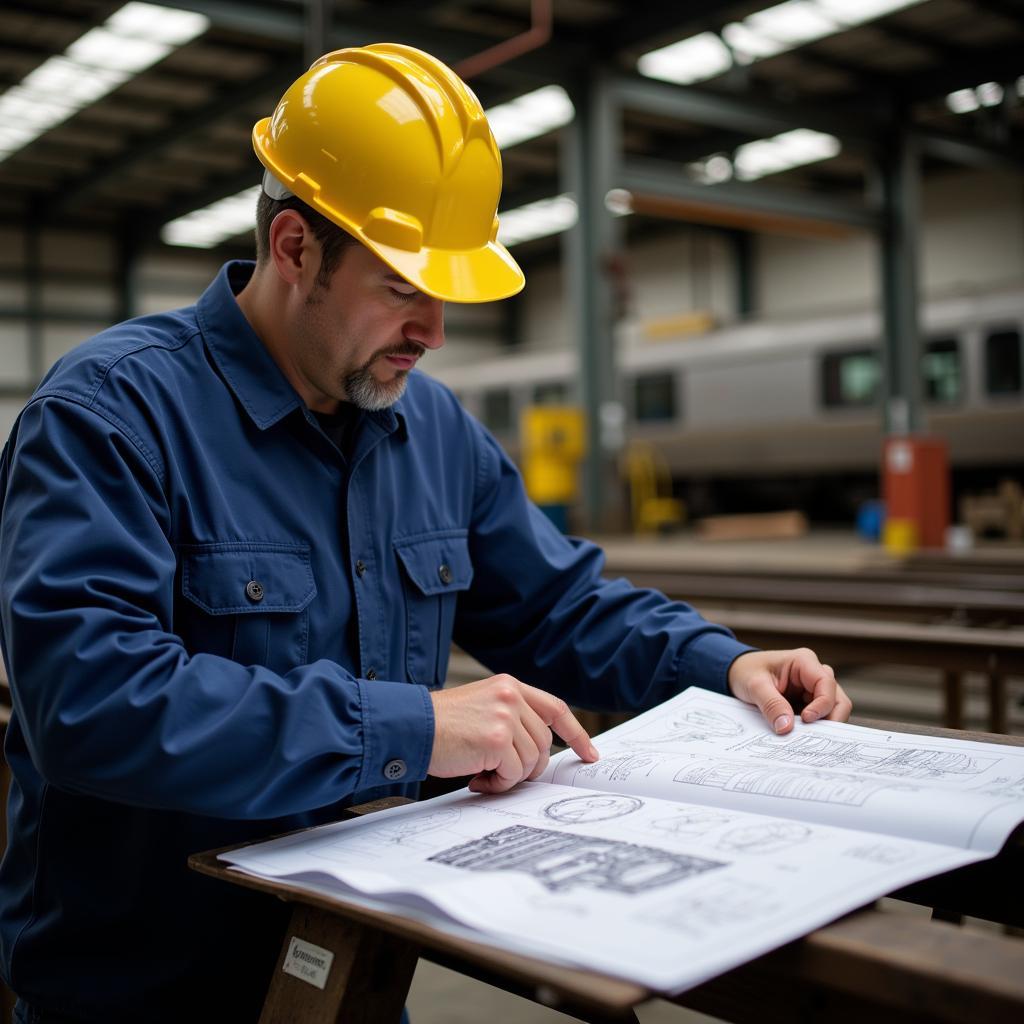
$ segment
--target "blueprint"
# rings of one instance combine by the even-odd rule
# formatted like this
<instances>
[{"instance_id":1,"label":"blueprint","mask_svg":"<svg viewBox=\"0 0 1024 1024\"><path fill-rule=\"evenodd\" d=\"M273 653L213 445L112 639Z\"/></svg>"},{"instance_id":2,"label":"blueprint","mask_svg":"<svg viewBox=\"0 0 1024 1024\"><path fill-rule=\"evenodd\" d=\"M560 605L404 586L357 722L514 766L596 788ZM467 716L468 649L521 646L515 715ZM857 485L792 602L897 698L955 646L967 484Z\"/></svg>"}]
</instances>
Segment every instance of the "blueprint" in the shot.
<instances>
[{"instance_id":1,"label":"blueprint","mask_svg":"<svg viewBox=\"0 0 1024 1024\"><path fill-rule=\"evenodd\" d=\"M731 698L692 687L664 704L594 739L602 760L584 766L571 751L554 757L541 781L711 805L718 810L745 810L965 847L995 854L1014 826L1024 819L1024 748L879 730L825 721L807 725L798 720L791 734L781 737L771 733L756 710Z\"/></svg>"},{"instance_id":2,"label":"blueprint","mask_svg":"<svg viewBox=\"0 0 1024 1024\"><path fill-rule=\"evenodd\" d=\"M879 731L830 722L799 724L786 738L772 735L756 711L722 695L692 689L594 740L602 759L586 766L570 751L554 757L544 777L497 796L459 792L222 854L238 870L287 881L319 894L404 915L455 935L543 959L620 976L665 993L679 992L762 954L904 885L993 855L1024 816L1024 748Z\"/></svg>"},{"instance_id":3,"label":"blueprint","mask_svg":"<svg viewBox=\"0 0 1024 1024\"><path fill-rule=\"evenodd\" d=\"M485 796L465 791L309 831L221 855L239 870L304 886L310 891L399 913L451 933L543 959L624 977L659 991L680 992L782 944L913 880L982 858L979 853L911 840L879 837L831 826L807 824L740 811L722 812L698 805L532 782L501 795Z\"/></svg>"}]
</instances>

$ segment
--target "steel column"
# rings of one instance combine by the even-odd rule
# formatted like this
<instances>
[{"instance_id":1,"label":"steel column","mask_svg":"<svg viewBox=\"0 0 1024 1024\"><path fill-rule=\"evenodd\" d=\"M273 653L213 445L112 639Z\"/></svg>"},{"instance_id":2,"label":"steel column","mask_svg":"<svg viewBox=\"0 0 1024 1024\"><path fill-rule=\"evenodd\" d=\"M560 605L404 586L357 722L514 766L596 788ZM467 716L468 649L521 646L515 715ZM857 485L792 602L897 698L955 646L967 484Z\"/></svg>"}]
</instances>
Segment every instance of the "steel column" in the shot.
<instances>
[{"instance_id":1,"label":"steel column","mask_svg":"<svg viewBox=\"0 0 1024 1024\"><path fill-rule=\"evenodd\" d=\"M32 203L24 227L24 267L26 294L26 317L29 383L30 389L34 389L44 374L43 303L43 287L41 241L41 220L37 203Z\"/></svg>"},{"instance_id":2,"label":"steel column","mask_svg":"<svg viewBox=\"0 0 1024 1024\"><path fill-rule=\"evenodd\" d=\"M884 331L882 388L885 432L889 435L901 435L920 431L923 427L920 374L921 349L919 321L920 146L913 137L904 132L894 136L879 157L878 174L883 206L883 222L880 234L882 281L882 304Z\"/></svg>"},{"instance_id":3,"label":"steel column","mask_svg":"<svg viewBox=\"0 0 1024 1024\"><path fill-rule=\"evenodd\" d=\"M566 298L579 358L581 399L587 421L587 453L584 466L584 512L587 529L615 529L622 525L622 504L616 460L624 438L624 411L615 363L615 322L619 314L615 273L621 269L621 225L606 207L606 197L615 182L621 145L621 112L603 72L590 71L569 89L576 111L574 121L563 130L561 160L563 190L575 196L579 212L577 224L563 236Z\"/></svg>"},{"instance_id":4,"label":"steel column","mask_svg":"<svg viewBox=\"0 0 1024 1024\"><path fill-rule=\"evenodd\" d=\"M305 0L304 50L305 66L308 67L328 50L329 45L332 0Z\"/></svg>"},{"instance_id":5,"label":"steel column","mask_svg":"<svg viewBox=\"0 0 1024 1024\"><path fill-rule=\"evenodd\" d=\"M138 259L140 250L140 237L130 228L124 228L119 235L117 241L117 313L119 322L139 315Z\"/></svg>"}]
</instances>

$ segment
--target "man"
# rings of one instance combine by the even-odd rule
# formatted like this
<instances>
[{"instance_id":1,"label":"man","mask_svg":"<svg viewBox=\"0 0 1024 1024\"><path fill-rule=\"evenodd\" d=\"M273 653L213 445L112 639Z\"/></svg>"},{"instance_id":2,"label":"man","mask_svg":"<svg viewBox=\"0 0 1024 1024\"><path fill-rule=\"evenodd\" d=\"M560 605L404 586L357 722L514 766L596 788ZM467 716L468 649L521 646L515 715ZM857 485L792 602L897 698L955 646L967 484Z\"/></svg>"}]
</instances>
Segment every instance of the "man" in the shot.
<instances>
[{"instance_id":1,"label":"man","mask_svg":"<svg viewBox=\"0 0 1024 1024\"><path fill-rule=\"evenodd\" d=\"M525 498L518 474L496 444L441 385L410 371L423 354L443 344L443 301L492 301L520 290L523 274L495 239L500 157L477 100L444 65L409 47L379 45L330 53L299 79L253 136L268 175L258 209L258 262L228 264L193 308L119 324L80 347L51 370L17 422L0 464L0 624L15 706L6 749L13 773L10 845L0 873L0 950L21 1022L255 1020L282 933L281 907L187 871L188 853L330 820L346 803L414 790L425 775L472 775L475 791L499 792L542 772L554 730L586 761L598 755L564 701L612 709L648 707L693 683L757 704L779 733L792 728L791 695L806 703L803 719L848 717L850 706L830 671L808 651L753 652L682 604L599 577L602 559L592 544L562 538ZM468 650L503 675L442 691L452 634Z\"/></svg>"}]
</instances>

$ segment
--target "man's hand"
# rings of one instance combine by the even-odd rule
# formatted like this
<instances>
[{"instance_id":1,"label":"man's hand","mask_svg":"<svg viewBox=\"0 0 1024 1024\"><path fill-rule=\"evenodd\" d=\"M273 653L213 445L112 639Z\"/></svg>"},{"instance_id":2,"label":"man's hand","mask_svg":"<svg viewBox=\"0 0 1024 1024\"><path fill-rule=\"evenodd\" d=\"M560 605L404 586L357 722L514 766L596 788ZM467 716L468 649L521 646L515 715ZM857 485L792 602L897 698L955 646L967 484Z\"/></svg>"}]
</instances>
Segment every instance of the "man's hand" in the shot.
<instances>
[{"instance_id":1,"label":"man's hand","mask_svg":"<svg viewBox=\"0 0 1024 1024\"><path fill-rule=\"evenodd\" d=\"M794 714L790 698L805 704L800 715L803 721L809 723L823 718L834 721L847 721L852 709L852 703L838 684L830 666L822 664L812 650L803 648L789 651L753 651L742 654L733 661L728 673L728 686L734 696L757 707L777 734L787 733L793 728Z\"/></svg>"},{"instance_id":2,"label":"man's hand","mask_svg":"<svg viewBox=\"0 0 1024 1024\"><path fill-rule=\"evenodd\" d=\"M588 735L563 700L523 683L508 675L499 675L451 689L431 692L435 715L435 734L428 774L442 777L475 774L469 788L475 792L494 793L506 791L521 781L538 777L548 765L553 730L586 762L596 761L599 756Z\"/></svg>"}]
</instances>

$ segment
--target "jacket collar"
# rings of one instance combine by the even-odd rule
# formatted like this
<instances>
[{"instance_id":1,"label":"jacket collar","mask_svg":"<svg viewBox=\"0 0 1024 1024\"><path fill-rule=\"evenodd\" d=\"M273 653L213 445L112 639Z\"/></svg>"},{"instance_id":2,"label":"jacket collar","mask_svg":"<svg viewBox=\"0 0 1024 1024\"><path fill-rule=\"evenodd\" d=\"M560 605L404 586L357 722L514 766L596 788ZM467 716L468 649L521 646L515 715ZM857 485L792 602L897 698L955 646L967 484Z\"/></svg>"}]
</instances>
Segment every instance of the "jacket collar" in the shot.
<instances>
[{"instance_id":1,"label":"jacket collar","mask_svg":"<svg viewBox=\"0 0 1024 1024\"><path fill-rule=\"evenodd\" d=\"M205 342L227 384L258 428L266 429L294 410L304 408L303 403L245 317L235 298L248 282L255 268L253 261L232 261L225 264L197 302L196 317ZM385 434L394 434L405 420L392 408L363 414Z\"/></svg>"}]
</instances>

